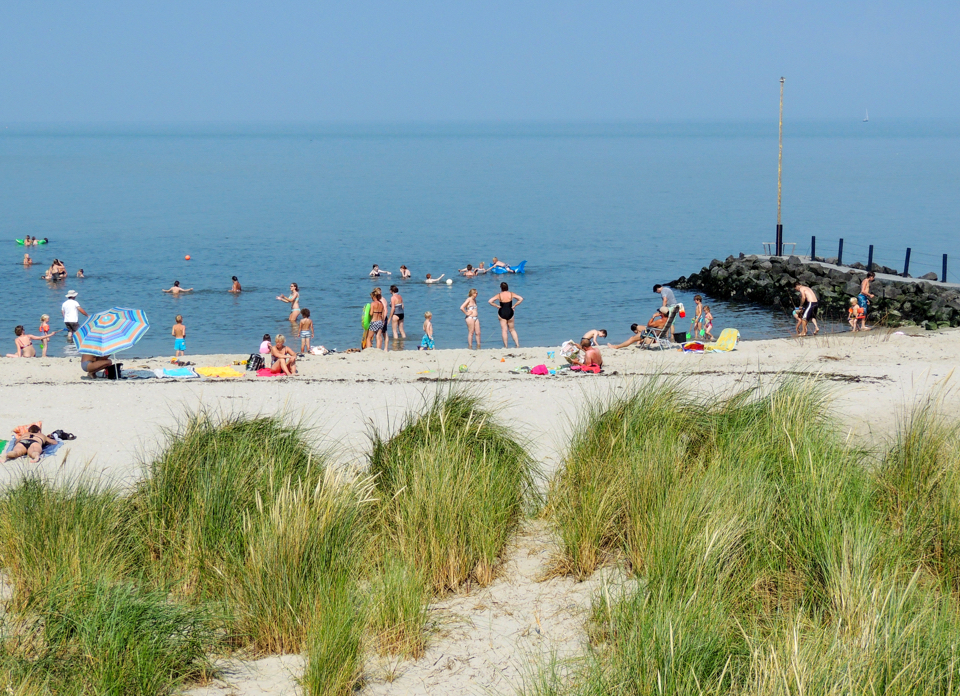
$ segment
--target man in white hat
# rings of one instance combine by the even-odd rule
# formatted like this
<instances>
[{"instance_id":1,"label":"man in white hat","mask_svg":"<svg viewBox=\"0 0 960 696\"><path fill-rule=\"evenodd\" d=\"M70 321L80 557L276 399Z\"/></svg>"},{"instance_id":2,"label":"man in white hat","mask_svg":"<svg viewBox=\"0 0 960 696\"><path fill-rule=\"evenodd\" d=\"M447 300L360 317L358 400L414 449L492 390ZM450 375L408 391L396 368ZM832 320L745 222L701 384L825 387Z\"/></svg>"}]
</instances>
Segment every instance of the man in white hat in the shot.
<instances>
[{"instance_id":1,"label":"man in white hat","mask_svg":"<svg viewBox=\"0 0 960 696\"><path fill-rule=\"evenodd\" d=\"M67 339L70 340L79 327L79 314L83 314L85 317L89 317L88 313L82 308L75 298L79 295L75 290L70 290L66 295L67 300L62 305L61 309L63 317L64 323L68 331Z\"/></svg>"}]
</instances>

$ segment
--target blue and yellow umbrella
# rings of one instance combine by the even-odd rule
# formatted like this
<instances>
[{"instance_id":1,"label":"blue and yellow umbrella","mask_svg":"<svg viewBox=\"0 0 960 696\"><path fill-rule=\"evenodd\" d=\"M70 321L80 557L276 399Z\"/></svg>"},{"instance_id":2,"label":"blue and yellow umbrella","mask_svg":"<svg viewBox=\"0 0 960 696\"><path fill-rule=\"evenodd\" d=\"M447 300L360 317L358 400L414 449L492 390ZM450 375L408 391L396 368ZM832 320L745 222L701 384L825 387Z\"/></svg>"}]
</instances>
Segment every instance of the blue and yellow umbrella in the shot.
<instances>
[{"instance_id":1,"label":"blue and yellow umbrella","mask_svg":"<svg viewBox=\"0 0 960 696\"><path fill-rule=\"evenodd\" d=\"M74 341L79 353L101 356L106 356L130 348L140 340L150 327L144 311L140 310L115 307L95 314L74 334Z\"/></svg>"}]
</instances>

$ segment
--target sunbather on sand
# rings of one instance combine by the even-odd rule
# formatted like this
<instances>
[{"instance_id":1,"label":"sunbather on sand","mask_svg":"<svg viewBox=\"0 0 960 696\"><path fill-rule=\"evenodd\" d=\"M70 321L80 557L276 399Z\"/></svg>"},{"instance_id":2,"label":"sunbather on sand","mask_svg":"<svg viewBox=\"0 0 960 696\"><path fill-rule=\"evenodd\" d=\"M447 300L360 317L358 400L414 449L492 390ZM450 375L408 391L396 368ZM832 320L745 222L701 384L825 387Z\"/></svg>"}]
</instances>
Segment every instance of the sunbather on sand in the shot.
<instances>
[{"instance_id":1,"label":"sunbather on sand","mask_svg":"<svg viewBox=\"0 0 960 696\"><path fill-rule=\"evenodd\" d=\"M670 310L666 307L660 307L654 315L650 319L645 327L641 327L637 324L632 324L631 329L635 334L623 343L615 345L609 343L608 346L616 349L623 348L638 343L642 343L646 345L652 344L652 339L648 336L643 336L645 329L660 329L666 324L668 315Z\"/></svg>"},{"instance_id":2,"label":"sunbather on sand","mask_svg":"<svg viewBox=\"0 0 960 696\"><path fill-rule=\"evenodd\" d=\"M40 427L34 424L29 426L27 435L20 439L11 451L6 454L6 461L19 458L23 456L29 456L30 463L36 463L39 461L44 445L51 444L56 444L56 440L49 437L40 432Z\"/></svg>"},{"instance_id":3,"label":"sunbather on sand","mask_svg":"<svg viewBox=\"0 0 960 696\"><path fill-rule=\"evenodd\" d=\"M273 373L278 373L282 372L286 375L292 375L297 374L296 365L296 354L292 349L285 345L285 336L278 334L275 338L275 343L271 350L271 354L274 360L272 367L270 368Z\"/></svg>"}]
</instances>

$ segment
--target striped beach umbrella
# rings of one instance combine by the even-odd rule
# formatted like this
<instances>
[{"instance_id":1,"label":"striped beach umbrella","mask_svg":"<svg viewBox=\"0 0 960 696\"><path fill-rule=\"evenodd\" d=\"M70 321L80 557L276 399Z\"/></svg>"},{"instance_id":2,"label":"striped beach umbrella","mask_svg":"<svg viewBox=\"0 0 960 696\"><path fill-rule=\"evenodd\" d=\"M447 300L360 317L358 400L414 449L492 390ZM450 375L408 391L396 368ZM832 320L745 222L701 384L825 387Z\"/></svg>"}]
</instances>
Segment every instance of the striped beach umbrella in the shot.
<instances>
[{"instance_id":1,"label":"striped beach umbrella","mask_svg":"<svg viewBox=\"0 0 960 696\"><path fill-rule=\"evenodd\" d=\"M141 310L115 307L95 314L74 333L74 341L79 353L101 356L106 356L130 348L140 340L150 327L145 313Z\"/></svg>"}]
</instances>

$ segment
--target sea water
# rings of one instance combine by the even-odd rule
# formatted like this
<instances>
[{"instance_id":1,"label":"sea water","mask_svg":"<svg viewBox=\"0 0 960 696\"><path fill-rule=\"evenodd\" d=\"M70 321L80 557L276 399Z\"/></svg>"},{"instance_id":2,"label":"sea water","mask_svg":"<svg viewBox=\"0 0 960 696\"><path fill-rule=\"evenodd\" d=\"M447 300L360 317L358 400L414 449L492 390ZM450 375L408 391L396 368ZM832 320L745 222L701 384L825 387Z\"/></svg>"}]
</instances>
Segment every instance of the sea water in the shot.
<instances>
[{"instance_id":1,"label":"sea water","mask_svg":"<svg viewBox=\"0 0 960 696\"><path fill-rule=\"evenodd\" d=\"M398 284L404 299L408 341L392 346L410 350L419 345L424 311L432 311L437 348L465 346L466 329L460 307L470 287L478 288L483 347L501 346L496 310L487 304L503 280L524 300L515 317L521 345L555 346L595 328L608 328L611 341L625 340L632 322L645 323L661 301L651 288L734 253L759 253L774 238L777 210L777 131L774 123L705 123L217 127L0 127L0 309L0 352L12 351L15 324L35 333L42 313L50 314L52 328L62 327L60 305L71 288L89 313L117 306L145 309L152 329L127 356L172 355L174 315L183 314L189 352L244 355L256 350L264 333L293 335L287 305L275 299L295 281L316 325L313 343L342 350L360 343L362 310L372 288ZM785 124L782 211L785 239L806 255L814 234L820 256L835 256L839 237L845 240L844 261L865 261L869 243L875 245L875 262L901 268L906 246L912 246L911 274L940 270L942 253L951 254L954 281L960 270L960 123L952 121L895 121L789 123ZM735 326L746 339L786 335L793 321L785 313L709 298L718 330ZM514 265L526 259L526 274L461 279L456 270L495 257ZM39 279L54 257L64 261L71 278L53 284ZM50 238L50 244L26 249L13 241L26 235ZM160 292L177 280L194 292L179 298ZM71 354L62 333L51 341L51 355ZM677 293L689 313L677 329L689 329L693 294ZM394 274L373 281L366 276L374 262ZM451 285L425 285L425 273L455 279ZM234 274L244 286L241 295L228 294ZM407 264L414 278L400 280L399 265ZM26 250L36 261L28 270L20 264Z\"/></svg>"}]
</instances>

